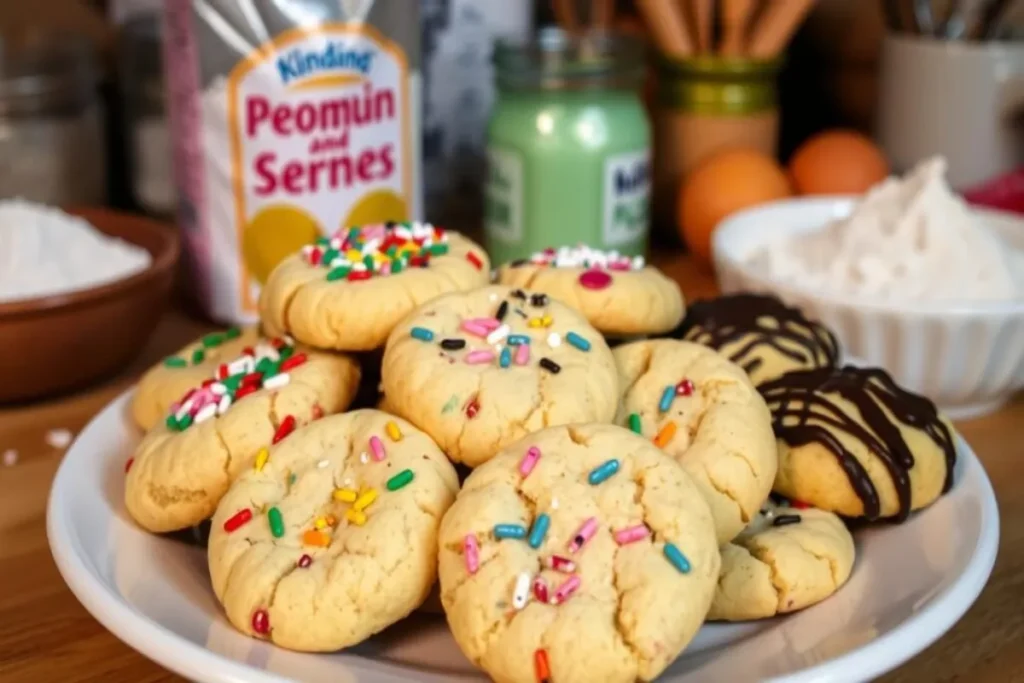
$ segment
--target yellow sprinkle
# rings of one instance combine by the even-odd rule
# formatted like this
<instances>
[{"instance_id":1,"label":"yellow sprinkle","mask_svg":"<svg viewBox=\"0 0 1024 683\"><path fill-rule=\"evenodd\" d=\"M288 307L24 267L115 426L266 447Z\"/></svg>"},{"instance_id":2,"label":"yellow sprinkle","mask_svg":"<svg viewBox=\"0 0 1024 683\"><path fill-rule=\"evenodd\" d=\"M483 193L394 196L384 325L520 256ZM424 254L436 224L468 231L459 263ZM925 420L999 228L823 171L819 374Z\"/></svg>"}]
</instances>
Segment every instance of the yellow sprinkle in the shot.
<instances>
[{"instance_id":1,"label":"yellow sprinkle","mask_svg":"<svg viewBox=\"0 0 1024 683\"><path fill-rule=\"evenodd\" d=\"M256 457L255 464L255 470L259 472L263 470L263 468L267 461L269 457L269 452L267 448L262 448L258 453Z\"/></svg>"},{"instance_id":2,"label":"yellow sprinkle","mask_svg":"<svg viewBox=\"0 0 1024 683\"><path fill-rule=\"evenodd\" d=\"M550 314L545 314L541 319L541 326L546 328L551 326L553 320Z\"/></svg>"},{"instance_id":3,"label":"yellow sprinkle","mask_svg":"<svg viewBox=\"0 0 1024 683\"><path fill-rule=\"evenodd\" d=\"M350 522L358 526L365 524L367 517L365 513L361 511L353 509L346 510L346 519Z\"/></svg>"},{"instance_id":4,"label":"yellow sprinkle","mask_svg":"<svg viewBox=\"0 0 1024 683\"><path fill-rule=\"evenodd\" d=\"M397 442L401 440L403 436L398 425L393 421L389 421L386 425L386 431L391 440Z\"/></svg>"},{"instance_id":5,"label":"yellow sprinkle","mask_svg":"<svg viewBox=\"0 0 1024 683\"><path fill-rule=\"evenodd\" d=\"M353 509L357 511L363 511L374 502L378 494L376 489L368 489L360 495L353 505Z\"/></svg>"},{"instance_id":6,"label":"yellow sprinkle","mask_svg":"<svg viewBox=\"0 0 1024 683\"><path fill-rule=\"evenodd\" d=\"M345 255L347 259L353 263L357 261L362 261L363 255L359 250L355 249L348 249Z\"/></svg>"},{"instance_id":7,"label":"yellow sprinkle","mask_svg":"<svg viewBox=\"0 0 1024 683\"><path fill-rule=\"evenodd\" d=\"M543 326L543 318L533 318L528 321L528 328L539 328Z\"/></svg>"},{"instance_id":8,"label":"yellow sprinkle","mask_svg":"<svg viewBox=\"0 0 1024 683\"><path fill-rule=\"evenodd\" d=\"M322 517L315 519L314 525L317 530L321 530L325 529L328 525L327 520Z\"/></svg>"},{"instance_id":9,"label":"yellow sprinkle","mask_svg":"<svg viewBox=\"0 0 1024 683\"><path fill-rule=\"evenodd\" d=\"M664 447L674 437L677 430L677 426L675 422L670 421L663 426L653 440L654 444L659 447Z\"/></svg>"},{"instance_id":10,"label":"yellow sprinkle","mask_svg":"<svg viewBox=\"0 0 1024 683\"><path fill-rule=\"evenodd\" d=\"M330 543L330 536L323 532L318 530L309 530L303 533L302 541L305 545L321 547L327 547Z\"/></svg>"},{"instance_id":11,"label":"yellow sprinkle","mask_svg":"<svg viewBox=\"0 0 1024 683\"><path fill-rule=\"evenodd\" d=\"M336 489L333 494L333 497L336 501L348 503L352 503L356 501L358 495L356 491L349 489Z\"/></svg>"}]
</instances>

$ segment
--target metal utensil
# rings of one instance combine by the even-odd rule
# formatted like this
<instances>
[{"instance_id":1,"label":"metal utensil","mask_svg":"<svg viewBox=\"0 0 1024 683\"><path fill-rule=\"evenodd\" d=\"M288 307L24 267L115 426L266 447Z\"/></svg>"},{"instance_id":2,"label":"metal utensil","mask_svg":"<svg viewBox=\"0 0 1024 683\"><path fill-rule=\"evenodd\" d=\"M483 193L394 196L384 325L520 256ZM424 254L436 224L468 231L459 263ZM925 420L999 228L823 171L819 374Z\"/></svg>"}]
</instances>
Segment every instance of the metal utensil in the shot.
<instances>
[{"instance_id":1,"label":"metal utensil","mask_svg":"<svg viewBox=\"0 0 1024 683\"><path fill-rule=\"evenodd\" d=\"M931 0L913 0L912 8L915 22L919 33L925 35L934 35L936 25Z\"/></svg>"}]
</instances>

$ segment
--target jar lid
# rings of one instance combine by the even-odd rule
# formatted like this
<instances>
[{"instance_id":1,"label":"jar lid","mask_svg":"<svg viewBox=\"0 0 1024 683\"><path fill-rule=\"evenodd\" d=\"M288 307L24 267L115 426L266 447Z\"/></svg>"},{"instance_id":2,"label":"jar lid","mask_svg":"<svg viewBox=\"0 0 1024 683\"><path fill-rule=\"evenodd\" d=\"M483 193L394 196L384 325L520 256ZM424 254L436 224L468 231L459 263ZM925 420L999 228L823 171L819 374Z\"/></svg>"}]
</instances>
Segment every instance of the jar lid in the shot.
<instances>
[{"instance_id":1,"label":"jar lid","mask_svg":"<svg viewBox=\"0 0 1024 683\"><path fill-rule=\"evenodd\" d=\"M656 60L658 101L661 105L692 113L711 115L747 115L775 108L777 104L776 79L782 63L779 59L765 60L726 57L702 56L678 60L661 56Z\"/></svg>"},{"instance_id":2,"label":"jar lid","mask_svg":"<svg viewBox=\"0 0 1024 683\"><path fill-rule=\"evenodd\" d=\"M79 34L44 31L13 36L8 34L0 35L0 113L24 113L76 104L95 89L99 76L94 47L90 40Z\"/></svg>"},{"instance_id":3,"label":"jar lid","mask_svg":"<svg viewBox=\"0 0 1024 683\"><path fill-rule=\"evenodd\" d=\"M629 88L639 86L644 76L644 46L635 39L612 33L592 32L572 36L559 28L550 27L539 30L533 39L522 41L499 39L495 48L494 59L497 82L500 88L532 90L555 90L622 87Z\"/></svg>"}]
</instances>

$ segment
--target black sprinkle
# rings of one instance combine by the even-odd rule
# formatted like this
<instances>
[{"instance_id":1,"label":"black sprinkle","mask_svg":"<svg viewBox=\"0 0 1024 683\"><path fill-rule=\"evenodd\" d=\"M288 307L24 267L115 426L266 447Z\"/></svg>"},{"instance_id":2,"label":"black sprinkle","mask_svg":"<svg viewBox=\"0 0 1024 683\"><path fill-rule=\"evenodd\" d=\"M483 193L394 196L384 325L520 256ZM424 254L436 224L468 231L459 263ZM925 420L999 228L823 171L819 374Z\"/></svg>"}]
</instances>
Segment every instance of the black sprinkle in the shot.
<instances>
[{"instance_id":1,"label":"black sprinkle","mask_svg":"<svg viewBox=\"0 0 1024 683\"><path fill-rule=\"evenodd\" d=\"M524 258L520 258L512 261L509 265L514 268L516 267L520 267L527 264L528 260Z\"/></svg>"},{"instance_id":2,"label":"black sprinkle","mask_svg":"<svg viewBox=\"0 0 1024 683\"><path fill-rule=\"evenodd\" d=\"M561 370L561 366L554 361L546 357L542 357L539 362L540 367L544 368L553 374L558 374Z\"/></svg>"},{"instance_id":3,"label":"black sprinkle","mask_svg":"<svg viewBox=\"0 0 1024 683\"><path fill-rule=\"evenodd\" d=\"M548 305L548 296L543 293L538 293L532 295L530 300L532 305L536 307L542 307Z\"/></svg>"},{"instance_id":4,"label":"black sprinkle","mask_svg":"<svg viewBox=\"0 0 1024 683\"><path fill-rule=\"evenodd\" d=\"M800 523L802 518L798 515L780 515L782 516L775 517L772 523L774 527L777 527Z\"/></svg>"},{"instance_id":5,"label":"black sprinkle","mask_svg":"<svg viewBox=\"0 0 1024 683\"><path fill-rule=\"evenodd\" d=\"M523 290L519 289L515 289L510 292L511 297L519 299L523 301L527 301L527 296Z\"/></svg>"},{"instance_id":6,"label":"black sprinkle","mask_svg":"<svg viewBox=\"0 0 1024 683\"><path fill-rule=\"evenodd\" d=\"M463 339L445 339L440 342L441 349L449 350L459 350L465 348L467 342Z\"/></svg>"},{"instance_id":7,"label":"black sprinkle","mask_svg":"<svg viewBox=\"0 0 1024 683\"><path fill-rule=\"evenodd\" d=\"M509 306L507 301L502 301L497 310L495 316L498 321L503 321L508 311Z\"/></svg>"},{"instance_id":8,"label":"black sprinkle","mask_svg":"<svg viewBox=\"0 0 1024 683\"><path fill-rule=\"evenodd\" d=\"M525 319L529 318L528 317L528 316L523 310L519 308L514 308L515 312L520 316Z\"/></svg>"}]
</instances>

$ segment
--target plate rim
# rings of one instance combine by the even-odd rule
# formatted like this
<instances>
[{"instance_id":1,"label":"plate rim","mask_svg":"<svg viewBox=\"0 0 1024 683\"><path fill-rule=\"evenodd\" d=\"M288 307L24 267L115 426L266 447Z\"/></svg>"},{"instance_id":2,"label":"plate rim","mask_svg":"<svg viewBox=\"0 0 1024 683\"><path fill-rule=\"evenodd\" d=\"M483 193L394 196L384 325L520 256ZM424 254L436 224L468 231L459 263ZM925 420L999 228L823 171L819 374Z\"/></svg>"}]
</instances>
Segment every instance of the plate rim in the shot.
<instances>
[{"instance_id":1,"label":"plate rim","mask_svg":"<svg viewBox=\"0 0 1024 683\"><path fill-rule=\"evenodd\" d=\"M117 638L145 657L170 670L194 680L216 683L284 683L293 679L249 666L196 644L143 615L108 590L77 541L63 512L60 493L68 486L69 458L79 440L99 427L102 418L109 412L122 412L135 386L128 388L97 412L68 449L52 481L46 508L46 529L48 545L62 579L86 611ZM862 646L799 671L765 679L769 683L836 683L868 680L889 671L920 653L954 626L973 604L987 583L998 553L1000 522L995 493L982 463L967 441L957 432L958 447L963 455L963 477L970 472L978 478L982 503L980 529L970 560L956 580L933 598L928 605L892 630ZM356 673L368 673L357 661L345 662Z\"/></svg>"}]
</instances>

